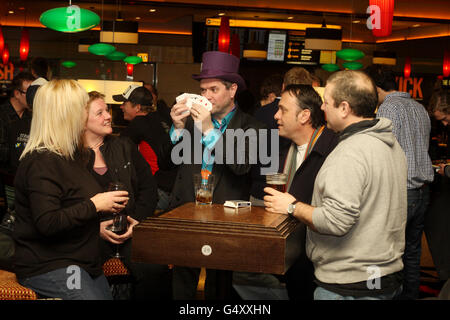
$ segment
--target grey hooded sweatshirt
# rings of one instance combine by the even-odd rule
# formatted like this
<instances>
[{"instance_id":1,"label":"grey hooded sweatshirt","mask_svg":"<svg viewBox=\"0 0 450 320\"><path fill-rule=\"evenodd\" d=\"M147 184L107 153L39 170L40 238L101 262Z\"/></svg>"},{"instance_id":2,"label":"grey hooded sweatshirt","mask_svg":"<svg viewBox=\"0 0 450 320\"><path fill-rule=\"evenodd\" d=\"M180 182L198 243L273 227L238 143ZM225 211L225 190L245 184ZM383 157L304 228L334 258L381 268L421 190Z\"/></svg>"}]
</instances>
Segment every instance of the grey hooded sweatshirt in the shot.
<instances>
[{"instance_id":1,"label":"grey hooded sweatshirt","mask_svg":"<svg viewBox=\"0 0 450 320\"><path fill-rule=\"evenodd\" d=\"M316 278L321 282L333 284L346 284L370 280L374 276L382 277L403 270L402 256L405 244L405 230L407 215L407 166L405 154L393 134L391 121L381 117L375 125L350 135L343 135L338 145L325 161L316 177L312 202L314 208L312 220L317 232L308 228L306 249L308 256L314 264Z\"/></svg>"}]
</instances>

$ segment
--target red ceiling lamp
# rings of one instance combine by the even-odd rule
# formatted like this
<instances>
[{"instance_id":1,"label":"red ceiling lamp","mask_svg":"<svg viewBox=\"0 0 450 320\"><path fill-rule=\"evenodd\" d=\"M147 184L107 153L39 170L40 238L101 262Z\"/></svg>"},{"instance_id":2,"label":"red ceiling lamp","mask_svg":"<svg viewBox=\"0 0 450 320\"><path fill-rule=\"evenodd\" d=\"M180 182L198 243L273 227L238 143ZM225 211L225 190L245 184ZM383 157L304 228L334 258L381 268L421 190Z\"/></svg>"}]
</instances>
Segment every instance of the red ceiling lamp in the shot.
<instances>
[{"instance_id":1,"label":"red ceiling lamp","mask_svg":"<svg viewBox=\"0 0 450 320\"><path fill-rule=\"evenodd\" d=\"M372 11L372 15L375 14L375 24L372 24L372 32L373 36L378 37L386 37L391 35L392 31L392 26L394 7L394 0L370 0L370 6L376 6L374 11Z\"/></svg>"},{"instance_id":2,"label":"red ceiling lamp","mask_svg":"<svg viewBox=\"0 0 450 320\"><path fill-rule=\"evenodd\" d=\"M410 57L406 57L405 61L404 70L404 77L405 79L410 77L411 73L411 59Z\"/></svg>"},{"instance_id":3,"label":"red ceiling lamp","mask_svg":"<svg viewBox=\"0 0 450 320\"><path fill-rule=\"evenodd\" d=\"M229 17L223 16L222 18L221 16L221 21L219 30L218 43L218 47L219 51L227 53L229 52L230 38L230 32Z\"/></svg>"},{"instance_id":4,"label":"red ceiling lamp","mask_svg":"<svg viewBox=\"0 0 450 320\"><path fill-rule=\"evenodd\" d=\"M2 61L4 66L8 65L9 63L9 58L10 56L8 46L7 44L4 44L4 46L2 54Z\"/></svg>"},{"instance_id":5,"label":"red ceiling lamp","mask_svg":"<svg viewBox=\"0 0 450 320\"><path fill-rule=\"evenodd\" d=\"M0 54L2 54L4 47L5 43L4 41L4 37L3 35L1 25L0 28Z\"/></svg>"},{"instance_id":6,"label":"red ceiling lamp","mask_svg":"<svg viewBox=\"0 0 450 320\"><path fill-rule=\"evenodd\" d=\"M22 31L20 43L20 60L22 61L26 61L29 53L29 45L30 47L29 40L29 33L28 29L23 28Z\"/></svg>"},{"instance_id":7,"label":"red ceiling lamp","mask_svg":"<svg viewBox=\"0 0 450 320\"><path fill-rule=\"evenodd\" d=\"M231 39L231 54L239 58L240 58L240 39L238 34L236 33L234 33Z\"/></svg>"},{"instance_id":8,"label":"red ceiling lamp","mask_svg":"<svg viewBox=\"0 0 450 320\"><path fill-rule=\"evenodd\" d=\"M444 54L443 67L443 76L445 77L449 77L450 75L450 50L446 50Z\"/></svg>"},{"instance_id":9,"label":"red ceiling lamp","mask_svg":"<svg viewBox=\"0 0 450 320\"><path fill-rule=\"evenodd\" d=\"M134 65L129 63L127 63L127 75L131 77L133 76Z\"/></svg>"}]
</instances>

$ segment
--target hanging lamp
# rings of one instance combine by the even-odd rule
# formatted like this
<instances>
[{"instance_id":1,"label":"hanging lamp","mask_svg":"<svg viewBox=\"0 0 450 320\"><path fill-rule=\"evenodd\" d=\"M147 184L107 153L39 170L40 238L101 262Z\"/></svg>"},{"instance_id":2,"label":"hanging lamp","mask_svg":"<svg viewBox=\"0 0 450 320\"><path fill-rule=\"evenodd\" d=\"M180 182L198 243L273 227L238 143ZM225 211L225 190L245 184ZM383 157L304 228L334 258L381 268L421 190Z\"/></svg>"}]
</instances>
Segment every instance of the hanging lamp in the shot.
<instances>
[{"instance_id":1,"label":"hanging lamp","mask_svg":"<svg viewBox=\"0 0 450 320\"><path fill-rule=\"evenodd\" d=\"M392 31L392 26L394 7L394 0L369 0L370 7L376 10L371 12L375 19L375 24L372 19L372 34L376 37L386 37L391 35Z\"/></svg>"},{"instance_id":2,"label":"hanging lamp","mask_svg":"<svg viewBox=\"0 0 450 320\"><path fill-rule=\"evenodd\" d=\"M100 17L95 13L89 10L81 8L75 5L71 5L71 0L69 7L59 7L48 10L41 14L39 21L48 28L56 31L72 33L79 32L91 29L100 23Z\"/></svg>"},{"instance_id":3,"label":"hanging lamp","mask_svg":"<svg viewBox=\"0 0 450 320\"><path fill-rule=\"evenodd\" d=\"M118 51L113 51L113 52L106 55L105 57L110 60L115 61L120 61L127 57L127 56L124 52Z\"/></svg>"},{"instance_id":4,"label":"hanging lamp","mask_svg":"<svg viewBox=\"0 0 450 320\"><path fill-rule=\"evenodd\" d=\"M2 54L2 61L4 66L8 65L9 63L9 58L10 56L8 46L7 44L4 44L4 46Z\"/></svg>"},{"instance_id":5,"label":"hanging lamp","mask_svg":"<svg viewBox=\"0 0 450 320\"><path fill-rule=\"evenodd\" d=\"M23 28L22 31L20 43L20 47L19 52L21 62L22 61L26 61L29 53L29 45L30 47L29 38L29 33L28 29Z\"/></svg>"},{"instance_id":6,"label":"hanging lamp","mask_svg":"<svg viewBox=\"0 0 450 320\"><path fill-rule=\"evenodd\" d=\"M322 65L322 69L323 69L330 72L338 71L340 69L338 65L336 64L324 64Z\"/></svg>"},{"instance_id":7,"label":"hanging lamp","mask_svg":"<svg viewBox=\"0 0 450 320\"><path fill-rule=\"evenodd\" d=\"M444 53L443 66L443 76L445 77L449 77L450 75L450 50L446 50Z\"/></svg>"},{"instance_id":8,"label":"hanging lamp","mask_svg":"<svg viewBox=\"0 0 450 320\"><path fill-rule=\"evenodd\" d=\"M134 65L133 64L127 63L126 68L127 66L127 75L131 77L133 76Z\"/></svg>"},{"instance_id":9,"label":"hanging lamp","mask_svg":"<svg viewBox=\"0 0 450 320\"><path fill-rule=\"evenodd\" d=\"M225 16L223 16L222 15L219 29L218 42L218 51L224 52L227 53L229 52L230 38L230 32L229 17Z\"/></svg>"},{"instance_id":10,"label":"hanging lamp","mask_svg":"<svg viewBox=\"0 0 450 320\"><path fill-rule=\"evenodd\" d=\"M348 61L343 63L343 67L350 70L358 70L362 68L363 66L363 64L359 62L355 61Z\"/></svg>"},{"instance_id":11,"label":"hanging lamp","mask_svg":"<svg viewBox=\"0 0 450 320\"><path fill-rule=\"evenodd\" d=\"M138 64L142 62L142 59L140 57L136 56L128 56L122 60L129 64L136 65L134 64Z\"/></svg>"},{"instance_id":12,"label":"hanging lamp","mask_svg":"<svg viewBox=\"0 0 450 320\"><path fill-rule=\"evenodd\" d=\"M406 57L405 61L404 70L404 78L406 79L410 77L411 73L411 59L410 57Z\"/></svg>"},{"instance_id":13,"label":"hanging lamp","mask_svg":"<svg viewBox=\"0 0 450 320\"><path fill-rule=\"evenodd\" d=\"M106 55L110 54L116 50L117 49L113 46L105 43L98 43L91 45L88 47L88 51L93 54L98 55Z\"/></svg>"},{"instance_id":14,"label":"hanging lamp","mask_svg":"<svg viewBox=\"0 0 450 320\"><path fill-rule=\"evenodd\" d=\"M346 48L336 52L336 56L342 60L351 61L357 60L362 58L365 56L363 52L359 50L351 48Z\"/></svg>"},{"instance_id":15,"label":"hanging lamp","mask_svg":"<svg viewBox=\"0 0 450 320\"><path fill-rule=\"evenodd\" d=\"M1 26L0 27L0 56L2 53L4 48L5 42L4 43L4 38Z\"/></svg>"},{"instance_id":16,"label":"hanging lamp","mask_svg":"<svg viewBox=\"0 0 450 320\"><path fill-rule=\"evenodd\" d=\"M69 61L64 61L60 64L64 67L67 68L72 68L76 66L77 64L75 62L71 61L67 60Z\"/></svg>"}]
</instances>

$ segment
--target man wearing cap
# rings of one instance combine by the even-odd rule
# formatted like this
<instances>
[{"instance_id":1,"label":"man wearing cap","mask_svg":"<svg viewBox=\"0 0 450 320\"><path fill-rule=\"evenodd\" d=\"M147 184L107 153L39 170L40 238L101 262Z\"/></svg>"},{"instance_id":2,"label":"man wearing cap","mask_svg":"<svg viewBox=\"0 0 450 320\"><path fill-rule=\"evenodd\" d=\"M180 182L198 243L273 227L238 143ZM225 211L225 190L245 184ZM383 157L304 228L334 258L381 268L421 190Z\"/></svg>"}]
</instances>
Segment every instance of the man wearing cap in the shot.
<instances>
[{"instance_id":1,"label":"man wearing cap","mask_svg":"<svg viewBox=\"0 0 450 320\"><path fill-rule=\"evenodd\" d=\"M135 85L130 85L123 94L114 95L113 100L124 103L121 106L124 116L124 120L130 121L130 125L121 132L121 136L128 136L139 148L139 150L150 166L153 174L157 180L159 201L158 202L157 209L163 210L167 209L169 196L175 179L176 169L168 168L170 152L172 146L169 137L164 128L163 121L159 114L155 112L155 107L153 103L153 97L150 91L146 87Z\"/></svg>"},{"instance_id":2,"label":"man wearing cap","mask_svg":"<svg viewBox=\"0 0 450 320\"><path fill-rule=\"evenodd\" d=\"M203 53L201 73L192 77L200 82L201 95L207 99L212 105L211 112L201 105L193 103L190 110L184 99L173 106L171 110L173 125L170 131L172 143L176 143L192 137L190 144L192 148L190 163L183 162L179 168L175 185L173 190L169 208L174 208L188 202L195 202L194 193L193 174L201 173L205 180L211 174L215 175L214 182L213 203L223 204L227 200L237 199L248 200L250 183L249 174L252 165L249 160L252 156L249 149L248 140L233 144L233 150L227 150L226 138L231 129L241 129L245 132L250 129L257 131L264 126L251 116L241 111L235 100L236 93L245 88L245 80L238 74L239 64L239 58L226 53L215 51ZM173 275L174 284L173 289L174 299L195 299L196 289L200 269L175 267ZM205 157L201 157L201 162L196 161L195 136L201 137L201 150L212 150L217 143L222 143L223 151L220 157L218 152L210 153L215 161L206 161ZM219 298L213 285L215 278L216 270L207 270L207 274L205 286L205 295L207 299L215 299ZM235 160L238 153L245 159L244 163L226 161L226 152L234 152ZM174 156L172 152L172 161Z\"/></svg>"}]
</instances>

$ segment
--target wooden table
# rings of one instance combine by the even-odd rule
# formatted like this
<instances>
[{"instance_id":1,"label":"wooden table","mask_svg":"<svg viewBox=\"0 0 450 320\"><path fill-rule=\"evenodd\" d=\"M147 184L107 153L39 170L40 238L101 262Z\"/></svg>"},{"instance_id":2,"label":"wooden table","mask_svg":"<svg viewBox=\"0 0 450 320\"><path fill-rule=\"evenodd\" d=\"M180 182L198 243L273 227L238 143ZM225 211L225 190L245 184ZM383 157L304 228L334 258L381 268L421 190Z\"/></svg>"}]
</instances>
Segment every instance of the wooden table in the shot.
<instances>
[{"instance_id":1,"label":"wooden table","mask_svg":"<svg viewBox=\"0 0 450 320\"><path fill-rule=\"evenodd\" d=\"M261 207L254 207L237 209L229 208L217 204L209 205L196 205L192 203L187 203L158 217L149 218L141 222L134 230L132 245L132 260L138 262L145 262L159 264L171 264L179 266L196 267L204 267L210 269L279 274L284 274L300 254L304 247L305 229L304 225L288 215L269 213Z\"/></svg>"}]
</instances>

